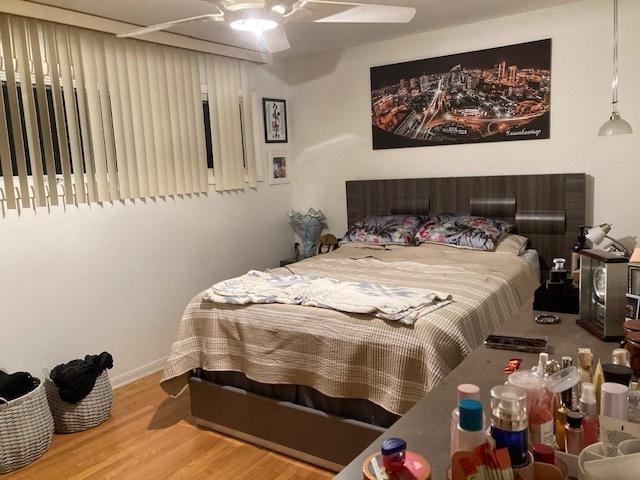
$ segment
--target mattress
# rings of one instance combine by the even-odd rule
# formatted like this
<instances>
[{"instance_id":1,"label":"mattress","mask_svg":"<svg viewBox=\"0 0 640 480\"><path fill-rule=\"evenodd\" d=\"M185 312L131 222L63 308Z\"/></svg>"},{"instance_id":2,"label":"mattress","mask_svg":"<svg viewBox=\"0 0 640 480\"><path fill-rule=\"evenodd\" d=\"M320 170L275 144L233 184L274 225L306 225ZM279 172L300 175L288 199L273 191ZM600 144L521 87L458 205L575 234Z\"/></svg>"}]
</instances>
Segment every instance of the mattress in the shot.
<instances>
[{"instance_id":1,"label":"mattress","mask_svg":"<svg viewBox=\"0 0 640 480\"><path fill-rule=\"evenodd\" d=\"M452 294L453 302L423 316L411 327L361 314L351 314L330 310L292 305L221 305L203 301L201 292L190 301L180 322L177 338L170 351L162 381L163 389L175 396L186 387L189 375L194 370L242 372L248 379L263 383L308 386L329 397L367 400L396 415L401 415L434 387L497 327L508 322L532 295L539 282L528 260L509 253L471 251L427 244L417 247L391 247L385 250L370 250L347 245L333 252L308 259L273 271L277 273L315 274L351 281L362 281L435 290Z\"/></svg>"}]
</instances>

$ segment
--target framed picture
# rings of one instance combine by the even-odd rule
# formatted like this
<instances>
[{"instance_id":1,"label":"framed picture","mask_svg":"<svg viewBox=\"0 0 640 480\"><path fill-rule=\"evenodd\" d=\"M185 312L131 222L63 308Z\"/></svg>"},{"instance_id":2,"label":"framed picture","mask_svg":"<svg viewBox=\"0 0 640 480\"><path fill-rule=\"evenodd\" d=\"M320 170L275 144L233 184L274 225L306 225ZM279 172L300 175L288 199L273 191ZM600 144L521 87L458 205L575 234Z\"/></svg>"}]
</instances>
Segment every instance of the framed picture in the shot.
<instances>
[{"instance_id":1,"label":"framed picture","mask_svg":"<svg viewBox=\"0 0 640 480\"><path fill-rule=\"evenodd\" d=\"M290 172L289 155L285 152L269 152L268 157L269 161L268 163L270 183L273 184L281 184L290 183Z\"/></svg>"},{"instance_id":2,"label":"framed picture","mask_svg":"<svg viewBox=\"0 0 640 480\"><path fill-rule=\"evenodd\" d=\"M286 101L282 99L263 98L263 109L264 119L265 141L267 143L288 143L288 135L286 109Z\"/></svg>"},{"instance_id":3,"label":"framed picture","mask_svg":"<svg viewBox=\"0 0 640 480\"><path fill-rule=\"evenodd\" d=\"M373 150L396 148L525 140L548 139L550 135L551 83L551 38L531 42L388 65L372 67L370 71L371 81L371 117Z\"/></svg>"},{"instance_id":4,"label":"framed picture","mask_svg":"<svg viewBox=\"0 0 640 480\"><path fill-rule=\"evenodd\" d=\"M626 319L640 319L640 296L628 293L627 295L626 293L627 301L625 315Z\"/></svg>"}]
</instances>

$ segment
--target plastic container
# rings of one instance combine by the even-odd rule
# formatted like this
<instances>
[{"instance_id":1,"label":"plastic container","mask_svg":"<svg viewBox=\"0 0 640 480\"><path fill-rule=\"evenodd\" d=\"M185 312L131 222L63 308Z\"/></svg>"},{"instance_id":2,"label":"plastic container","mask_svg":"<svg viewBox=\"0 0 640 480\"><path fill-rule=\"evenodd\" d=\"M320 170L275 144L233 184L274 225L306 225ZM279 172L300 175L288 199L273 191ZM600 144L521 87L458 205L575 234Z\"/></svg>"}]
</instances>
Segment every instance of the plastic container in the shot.
<instances>
[{"instance_id":1,"label":"plastic container","mask_svg":"<svg viewBox=\"0 0 640 480\"><path fill-rule=\"evenodd\" d=\"M622 420L627 420L628 410L628 403L627 399L629 388L618 383L606 382L602 384L601 391L600 413L602 416L606 416Z\"/></svg>"},{"instance_id":2,"label":"plastic container","mask_svg":"<svg viewBox=\"0 0 640 480\"><path fill-rule=\"evenodd\" d=\"M548 377L546 384L549 391L555 394L558 394L571 389L580 382L581 374L575 366L569 366L571 367L564 368L556 373Z\"/></svg>"},{"instance_id":3,"label":"plastic container","mask_svg":"<svg viewBox=\"0 0 640 480\"><path fill-rule=\"evenodd\" d=\"M530 442L537 444L541 443L549 445L554 445L554 402L555 398L554 393L550 392L545 386L545 378L537 372L531 371L521 371L511 374L508 378L509 384L522 389L526 391L527 399L527 407Z\"/></svg>"},{"instance_id":4,"label":"plastic container","mask_svg":"<svg viewBox=\"0 0 640 480\"><path fill-rule=\"evenodd\" d=\"M402 470L405 465L406 457L406 451L407 445L405 441L399 438L390 438L383 441L381 448L381 450L384 468L387 473L394 473Z\"/></svg>"}]
</instances>

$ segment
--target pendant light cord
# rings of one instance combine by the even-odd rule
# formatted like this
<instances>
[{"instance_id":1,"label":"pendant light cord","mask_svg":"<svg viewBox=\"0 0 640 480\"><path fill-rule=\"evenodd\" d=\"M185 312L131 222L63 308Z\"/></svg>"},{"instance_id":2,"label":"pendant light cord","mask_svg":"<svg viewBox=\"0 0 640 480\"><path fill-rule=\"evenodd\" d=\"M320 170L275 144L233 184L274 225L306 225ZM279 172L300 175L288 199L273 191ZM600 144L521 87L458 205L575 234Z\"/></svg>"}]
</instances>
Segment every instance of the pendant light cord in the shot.
<instances>
[{"instance_id":1,"label":"pendant light cord","mask_svg":"<svg viewBox=\"0 0 640 480\"><path fill-rule=\"evenodd\" d=\"M613 66L612 97L612 101L613 113L617 112L618 96L618 46L619 42L618 31L618 0L614 0L614 37L613 60Z\"/></svg>"}]
</instances>

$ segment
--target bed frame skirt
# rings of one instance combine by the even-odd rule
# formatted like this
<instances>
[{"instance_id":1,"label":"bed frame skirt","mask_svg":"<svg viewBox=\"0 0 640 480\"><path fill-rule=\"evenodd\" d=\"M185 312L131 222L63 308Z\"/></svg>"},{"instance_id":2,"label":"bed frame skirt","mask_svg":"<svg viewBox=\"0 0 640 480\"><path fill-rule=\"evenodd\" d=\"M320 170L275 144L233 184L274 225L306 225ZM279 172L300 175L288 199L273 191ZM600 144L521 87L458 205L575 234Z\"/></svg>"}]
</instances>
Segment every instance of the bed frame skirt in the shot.
<instances>
[{"instance_id":1,"label":"bed frame skirt","mask_svg":"<svg viewBox=\"0 0 640 480\"><path fill-rule=\"evenodd\" d=\"M307 407L254 394L234 387L221 385L196 377L190 378L191 411L198 425L228 435L333 471L338 472L385 431L383 428L365 423L332 415Z\"/></svg>"},{"instance_id":2,"label":"bed frame skirt","mask_svg":"<svg viewBox=\"0 0 640 480\"><path fill-rule=\"evenodd\" d=\"M198 425L283 454L332 471L339 472L365 449L385 432L385 428L354 420L344 418L290 402L278 400L251 393L239 388L222 385L195 376L190 378L191 411ZM524 302L519 312L514 313L513 318L522 318L526 315L533 319L533 297Z\"/></svg>"}]
</instances>

